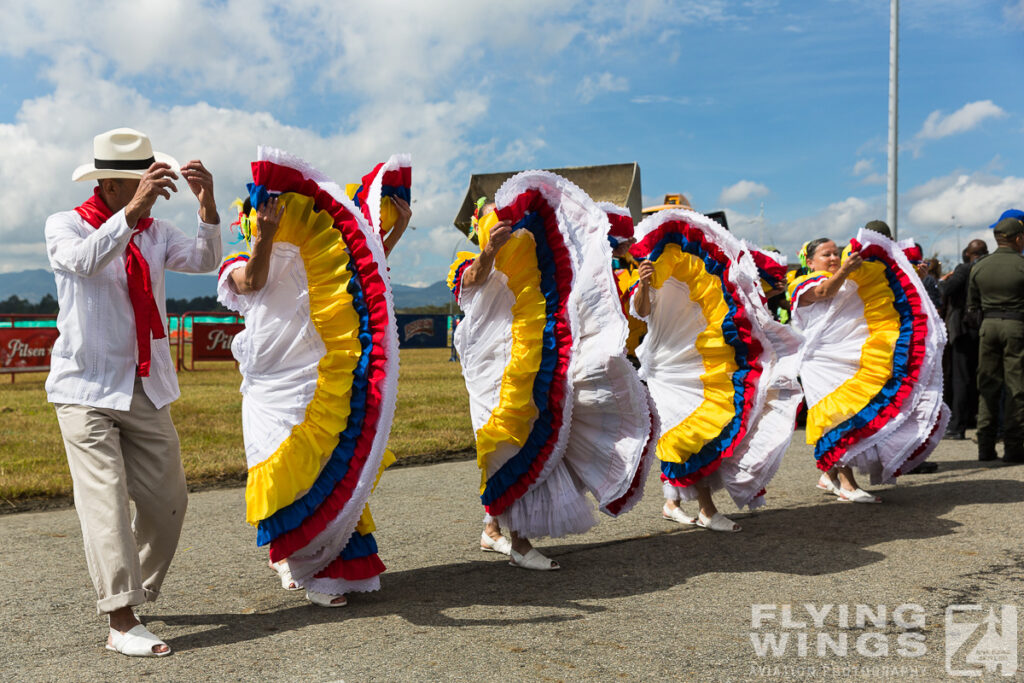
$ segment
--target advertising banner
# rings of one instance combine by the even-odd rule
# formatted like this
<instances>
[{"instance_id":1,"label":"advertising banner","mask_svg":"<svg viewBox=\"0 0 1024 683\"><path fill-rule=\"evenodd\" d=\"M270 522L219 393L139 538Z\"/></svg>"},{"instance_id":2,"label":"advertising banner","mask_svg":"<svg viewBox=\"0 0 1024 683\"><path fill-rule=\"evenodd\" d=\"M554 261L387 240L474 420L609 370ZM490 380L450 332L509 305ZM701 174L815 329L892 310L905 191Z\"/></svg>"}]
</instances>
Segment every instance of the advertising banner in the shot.
<instances>
[{"instance_id":1,"label":"advertising banner","mask_svg":"<svg viewBox=\"0 0 1024 683\"><path fill-rule=\"evenodd\" d=\"M227 360L234 361L231 351L231 343L235 335L244 329L244 323L212 323L196 321L192 323L192 361Z\"/></svg>"},{"instance_id":2,"label":"advertising banner","mask_svg":"<svg viewBox=\"0 0 1024 683\"><path fill-rule=\"evenodd\" d=\"M396 317L399 336L400 348L442 348L447 346L448 328L448 315L433 315L399 314Z\"/></svg>"},{"instance_id":3,"label":"advertising banner","mask_svg":"<svg viewBox=\"0 0 1024 683\"><path fill-rule=\"evenodd\" d=\"M0 328L0 373L44 371L49 370L51 351L58 336L58 330L54 327L18 327L16 328Z\"/></svg>"}]
</instances>

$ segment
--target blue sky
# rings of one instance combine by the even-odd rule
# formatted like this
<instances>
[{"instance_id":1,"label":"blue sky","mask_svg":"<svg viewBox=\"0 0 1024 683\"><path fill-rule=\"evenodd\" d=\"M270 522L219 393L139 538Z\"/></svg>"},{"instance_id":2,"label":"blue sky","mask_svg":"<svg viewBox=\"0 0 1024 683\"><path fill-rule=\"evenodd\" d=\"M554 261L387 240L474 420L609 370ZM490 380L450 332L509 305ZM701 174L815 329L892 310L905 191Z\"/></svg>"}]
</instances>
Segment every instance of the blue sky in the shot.
<instances>
[{"instance_id":1,"label":"blue sky","mask_svg":"<svg viewBox=\"0 0 1024 683\"><path fill-rule=\"evenodd\" d=\"M887 0L744 1L438 2L247 1L243 2L3 2L5 38L0 47L0 172L4 188L0 211L0 273L47 266L41 231L47 214L76 206L91 190L70 182L71 170L89 159L95 133L125 124L148 132L157 148L180 159L202 158L215 173L217 200L224 209L240 194L257 144L275 145L306 158L340 182L353 181L394 151L413 153L415 226L392 256L392 277L402 284L426 284L443 278L453 250L465 242L451 224L472 172L638 161L646 200L654 202L667 192L684 192L699 210L727 209L732 230L747 239L774 243L792 256L803 241L821 235L847 240L864 221L885 216L889 4ZM900 233L952 260L960 237L991 236L985 229L1006 207L1024 207L1024 0L904 0L901 4ZM192 230L193 199L184 190L155 212Z\"/></svg>"}]
</instances>

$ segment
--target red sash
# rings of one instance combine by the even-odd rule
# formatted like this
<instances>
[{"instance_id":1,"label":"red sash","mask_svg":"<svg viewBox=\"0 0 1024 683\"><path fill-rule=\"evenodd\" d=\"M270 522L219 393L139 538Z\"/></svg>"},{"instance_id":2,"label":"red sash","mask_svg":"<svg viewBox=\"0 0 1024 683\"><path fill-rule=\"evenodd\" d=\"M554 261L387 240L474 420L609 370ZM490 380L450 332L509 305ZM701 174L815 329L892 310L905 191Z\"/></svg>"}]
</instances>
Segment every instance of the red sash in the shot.
<instances>
[{"instance_id":1,"label":"red sash","mask_svg":"<svg viewBox=\"0 0 1024 683\"><path fill-rule=\"evenodd\" d=\"M161 339L166 337L159 309L154 298L149 266L135 242L135 236L149 228L153 221L152 217L138 220L135 231L126 248L126 267L128 292L134 315L135 322L138 353L138 376L145 377L149 376L151 355L150 338ZM82 218L93 227L97 229L112 217L113 213L101 198L98 186L91 197L75 209Z\"/></svg>"}]
</instances>

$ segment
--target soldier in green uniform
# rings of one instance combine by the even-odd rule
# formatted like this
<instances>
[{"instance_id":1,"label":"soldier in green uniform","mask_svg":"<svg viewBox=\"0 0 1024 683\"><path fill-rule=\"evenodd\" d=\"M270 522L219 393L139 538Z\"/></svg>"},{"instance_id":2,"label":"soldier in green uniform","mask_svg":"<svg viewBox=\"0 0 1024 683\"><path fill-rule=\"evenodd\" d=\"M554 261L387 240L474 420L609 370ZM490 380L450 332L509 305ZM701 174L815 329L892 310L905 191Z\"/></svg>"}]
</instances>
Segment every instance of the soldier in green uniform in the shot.
<instances>
[{"instance_id":1,"label":"soldier in green uniform","mask_svg":"<svg viewBox=\"0 0 1024 683\"><path fill-rule=\"evenodd\" d=\"M1020 254L1024 246L1024 223L1018 218L1004 218L995 225L994 234L998 248L992 254L977 261L970 272L967 307L969 312L980 312L983 318L981 323L978 368L978 387L980 399L977 436L979 460L994 460L1001 400L1005 391L1004 451L1003 460L1008 463L1024 463L1024 257Z\"/></svg>"}]
</instances>

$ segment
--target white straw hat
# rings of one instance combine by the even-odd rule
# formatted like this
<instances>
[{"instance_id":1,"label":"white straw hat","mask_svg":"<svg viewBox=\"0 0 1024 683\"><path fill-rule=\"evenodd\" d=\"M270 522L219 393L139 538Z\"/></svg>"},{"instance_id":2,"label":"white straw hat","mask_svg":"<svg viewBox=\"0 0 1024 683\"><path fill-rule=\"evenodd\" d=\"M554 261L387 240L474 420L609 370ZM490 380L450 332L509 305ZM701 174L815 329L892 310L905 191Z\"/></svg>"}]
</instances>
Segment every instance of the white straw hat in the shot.
<instances>
[{"instance_id":1,"label":"white straw hat","mask_svg":"<svg viewBox=\"0 0 1024 683\"><path fill-rule=\"evenodd\" d=\"M171 156L158 152L154 152L148 136L136 130L128 128L119 128L94 136L94 162L78 167L72 174L72 181L82 181L109 178L120 178L133 179L140 178L153 162L162 162L169 164L176 173L180 170L178 162Z\"/></svg>"}]
</instances>

